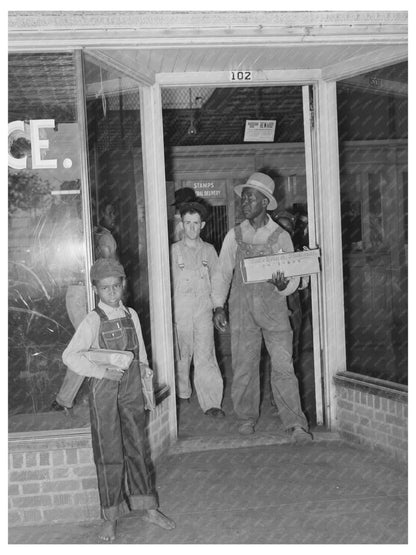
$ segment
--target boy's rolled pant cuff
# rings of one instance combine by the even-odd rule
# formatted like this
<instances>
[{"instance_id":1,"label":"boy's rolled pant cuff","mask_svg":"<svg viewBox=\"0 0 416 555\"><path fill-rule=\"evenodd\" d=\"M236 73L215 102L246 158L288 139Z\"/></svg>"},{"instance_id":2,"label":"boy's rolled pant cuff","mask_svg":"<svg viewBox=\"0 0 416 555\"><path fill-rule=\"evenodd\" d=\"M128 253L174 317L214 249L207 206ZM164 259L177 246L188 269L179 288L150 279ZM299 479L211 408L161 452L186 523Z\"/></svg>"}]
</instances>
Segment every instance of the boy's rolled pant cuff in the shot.
<instances>
[{"instance_id":1,"label":"boy's rolled pant cuff","mask_svg":"<svg viewBox=\"0 0 416 555\"><path fill-rule=\"evenodd\" d=\"M101 518L104 520L109 520L114 521L127 514L131 511L140 510L157 509L159 505L155 495L133 495L129 497L129 504L125 501L123 501L117 505L110 507L101 507Z\"/></svg>"},{"instance_id":2,"label":"boy's rolled pant cuff","mask_svg":"<svg viewBox=\"0 0 416 555\"><path fill-rule=\"evenodd\" d=\"M130 511L129 507L126 501L123 501L117 505L110 507L105 507L101 506L100 508L101 514L101 518L104 520L114 521L125 515L129 513Z\"/></svg>"},{"instance_id":3,"label":"boy's rolled pant cuff","mask_svg":"<svg viewBox=\"0 0 416 555\"><path fill-rule=\"evenodd\" d=\"M130 495L129 500L130 506L132 511L135 510L140 510L157 509L159 506L157 499L154 495Z\"/></svg>"}]
</instances>

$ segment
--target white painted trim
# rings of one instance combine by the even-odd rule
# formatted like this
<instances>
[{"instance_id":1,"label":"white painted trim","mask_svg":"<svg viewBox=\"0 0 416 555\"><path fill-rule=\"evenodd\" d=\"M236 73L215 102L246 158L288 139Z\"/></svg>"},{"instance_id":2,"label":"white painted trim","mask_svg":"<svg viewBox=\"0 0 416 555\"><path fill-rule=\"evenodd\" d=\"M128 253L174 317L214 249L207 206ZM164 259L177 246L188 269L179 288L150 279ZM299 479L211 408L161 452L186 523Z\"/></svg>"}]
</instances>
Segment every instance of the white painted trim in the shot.
<instances>
[{"instance_id":1,"label":"white painted trim","mask_svg":"<svg viewBox=\"0 0 416 555\"><path fill-rule=\"evenodd\" d=\"M63 40L59 40L52 44L48 45L41 39L39 34L37 34L28 41L9 41L8 53L12 53L33 52L37 53L42 52L47 52L56 53L57 51L62 52L72 52L78 50L82 50L82 46L78 44L76 45L72 45Z\"/></svg>"},{"instance_id":2,"label":"white painted trim","mask_svg":"<svg viewBox=\"0 0 416 555\"><path fill-rule=\"evenodd\" d=\"M80 145L80 171L82 202L82 215L84 238L83 244L85 257L85 284L87 296L87 306L88 310L93 310L95 306L95 298L91 282L89 276L89 271L93 261L93 237L91 215L90 196L91 190L89 176L87 144L88 146L87 119L85 103L84 77L82 53L79 50L74 52L77 89L77 102L78 122Z\"/></svg>"},{"instance_id":3,"label":"white painted trim","mask_svg":"<svg viewBox=\"0 0 416 555\"><path fill-rule=\"evenodd\" d=\"M29 12L8 12L9 39L21 48L37 39L40 43L50 47L56 47L63 42L73 46L129 46L155 48L159 46L208 45L230 45L235 46L251 44L267 46L273 44L292 44L301 42L305 44L325 44L378 43L393 44L407 41L408 17L406 11L309 11L305 12L287 11L239 11L151 12L131 11Z\"/></svg>"},{"instance_id":4,"label":"white painted trim","mask_svg":"<svg viewBox=\"0 0 416 555\"><path fill-rule=\"evenodd\" d=\"M383 25L407 26L408 15L406 10L378 10L356 11L352 10L332 11L246 11L210 11L206 10L192 11L139 11L116 11L50 11L42 10L38 11L8 11L9 29L31 29L43 26L53 29L61 30L75 26L87 30L98 28L105 30L118 29L135 29L140 28L159 31L165 28L192 29L201 28L222 29L226 28L254 29L260 34L264 28L274 27L278 29L288 27L287 32L294 33L297 28L306 28L311 32L314 27L321 29L325 26L350 29L354 24L359 28L370 26L377 28Z\"/></svg>"},{"instance_id":5,"label":"white painted trim","mask_svg":"<svg viewBox=\"0 0 416 555\"><path fill-rule=\"evenodd\" d=\"M196 86L201 85L224 86L241 86L246 87L259 85L263 86L268 85L272 86L283 85L298 85L309 84L321 78L321 69L297 70L286 69L288 70L273 70L253 71L253 77L252 81L242 82L230 81L229 75L229 71L214 71L210 72L204 71L196 72L160 73L156 74L156 82L163 86Z\"/></svg>"},{"instance_id":6,"label":"white painted trim","mask_svg":"<svg viewBox=\"0 0 416 555\"><path fill-rule=\"evenodd\" d=\"M310 100L309 86L302 86L303 103L305 163L307 198L309 248L316 248L317 244L316 238L315 213L315 176L313 164L313 153L310 106ZM324 424L323 396L322 385L321 344L321 332L319 305L318 276L312 275L310 279L311 294L312 316L313 349L315 394L316 418L316 423L320 425Z\"/></svg>"},{"instance_id":7,"label":"white painted trim","mask_svg":"<svg viewBox=\"0 0 416 555\"><path fill-rule=\"evenodd\" d=\"M346 371L345 333L343 283L342 237L341 231L340 188L336 88L336 83L319 81L315 89L315 134L316 147L314 151L316 163L315 169L317 178L316 203L317 238L320 246L322 267L320 284L321 288L320 298L321 302L320 312L322 320L322 358L324 381L324 396L326 423L329 430L336 429L336 395L333 376L340 371Z\"/></svg>"},{"instance_id":8,"label":"white painted trim","mask_svg":"<svg viewBox=\"0 0 416 555\"><path fill-rule=\"evenodd\" d=\"M88 48L108 51L121 49L154 50L170 48L186 49L193 48L235 48L252 46L258 48L288 48L302 45L306 48L313 46L350 46L355 45L359 48L364 45L377 47L390 46L393 51L398 47L407 44L407 36L404 32L398 35L394 33L383 35L362 34L356 35L345 32L340 37L336 34L332 36L312 36L305 34L279 37L274 35L250 36L224 36L218 33L213 36L196 37L194 33L178 34L170 31L165 31L169 36L151 35L144 37L142 30L133 34L123 30L119 30L112 35L103 33L99 31L87 32L79 29L63 32L52 32L41 28L38 32L32 31L28 33L19 31L9 33L9 51L18 51L35 50L44 51L83 48Z\"/></svg>"},{"instance_id":9,"label":"white painted trim","mask_svg":"<svg viewBox=\"0 0 416 555\"><path fill-rule=\"evenodd\" d=\"M152 349L152 365L163 383L167 384L170 388L171 394L168 399L169 405L169 424L171 441L177 438L176 406L175 399L175 376L172 321L170 272L168 230L167 224L168 220L166 198L165 167L163 137L161 90L158 84L150 87L144 87L141 91L141 126L146 223L149 281L149 295Z\"/></svg>"}]
</instances>

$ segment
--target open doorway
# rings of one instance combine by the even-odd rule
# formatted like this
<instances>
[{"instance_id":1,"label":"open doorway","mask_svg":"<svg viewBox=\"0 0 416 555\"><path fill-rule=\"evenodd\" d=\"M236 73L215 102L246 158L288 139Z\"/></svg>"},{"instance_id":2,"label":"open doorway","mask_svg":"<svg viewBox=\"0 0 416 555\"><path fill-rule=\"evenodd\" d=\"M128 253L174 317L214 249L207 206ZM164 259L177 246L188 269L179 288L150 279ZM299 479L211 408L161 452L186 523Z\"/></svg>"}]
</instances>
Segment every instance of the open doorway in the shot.
<instances>
[{"instance_id":1,"label":"open doorway","mask_svg":"<svg viewBox=\"0 0 416 555\"><path fill-rule=\"evenodd\" d=\"M244 219L234 187L245 182L254 171L262 171L272 177L275 183L275 197L279 207L268 214L290 233L296 250L308 245L308 203L304 131L304 101L301 86L256 87L179 87L162 89L163 128L165 147L167 199L170 222L175 218L175 191L190 188L210 206L210 216L200 238L212 244L219 253L225 234ZM310 283L301 291L297 291L288 299L293 333L294 365L299 384L302 408L312 427L317 423ZM238 426L230 395L232 378L230 333L228 328L224 334L215 333L216 354L224 382L223 408L227 417L221 421L209 419L202 411L194 388L189 403L178 404L178 438L211 435L231 435L236 433ZM259 374L261 383L260 417L255 431L279 434L283 431L270 387L270 359L263 343Z\"/></svg>"}]
</instances>

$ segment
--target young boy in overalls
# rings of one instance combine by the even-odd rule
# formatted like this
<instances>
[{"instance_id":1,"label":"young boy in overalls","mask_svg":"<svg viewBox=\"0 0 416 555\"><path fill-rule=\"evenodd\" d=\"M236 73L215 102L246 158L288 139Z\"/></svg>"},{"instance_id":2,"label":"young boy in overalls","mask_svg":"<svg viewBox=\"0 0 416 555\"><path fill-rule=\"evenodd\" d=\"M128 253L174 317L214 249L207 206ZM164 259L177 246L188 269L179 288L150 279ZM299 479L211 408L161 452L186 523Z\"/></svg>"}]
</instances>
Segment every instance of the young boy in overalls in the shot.
<instances>
[{"instance_id":1,"label":"young boy in overalls","mask_svg":"<svg viewBox=\"0 0 416 555\"><path fill-rule=\"evenodd\" d=\"M142 510L144 519L166 529L174 529L175 523L157 510L158 502L150 474L148 452L145 441L145 413L141 382L140 366L149 367L138 315L132 308L125 307L121 301L125 284L125 270L117 260L110 258L96 260L91 268L90 275L94 291L99 298L98 306L83 319L63 355L63 361L72 371L89 378L90 392L89 396L92 443L97 474L102 518L104 522L99 534L100 539L109 541L115 539L116 520L131 510ZM85 353L92 349L107 349L133 352L134 360L126 370L110 364L106 365L95 363Z\"/></svg>"}]
</instances>

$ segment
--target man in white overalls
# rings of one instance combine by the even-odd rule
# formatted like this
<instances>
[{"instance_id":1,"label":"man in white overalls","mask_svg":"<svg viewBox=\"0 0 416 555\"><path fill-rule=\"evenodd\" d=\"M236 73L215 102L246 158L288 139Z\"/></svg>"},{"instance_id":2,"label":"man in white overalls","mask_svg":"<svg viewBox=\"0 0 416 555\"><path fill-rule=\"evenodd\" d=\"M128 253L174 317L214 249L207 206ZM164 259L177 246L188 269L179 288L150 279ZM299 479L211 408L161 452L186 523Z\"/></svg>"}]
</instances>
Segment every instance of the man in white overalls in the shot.
<instances>
[{"instance_id":1,"label":"man in white overalls","mask_svg":"<svg viewBox=\"0 0 416 555\"><path fill-rule=\"evenodd\" d=\"M223 393L223 379L215 356L214 333L212 318L213 303L211 297L211 275L215 271L218 261L218 256L213 246L200 239L200 233L205 225L206 209L202 203L195 201L182 205L180 211L183 224L183 238L171 246L171 262L173 289L174 320L176 335L176 393L179 400L189 399L192 393L190 377L190 366L193 358L194 372L194 386L201 408L206 415L218 418L225 416L221 408Z\"/></svg>"},{"instance_id":2,"label":"man in white overalls","mask_svg":"<svg viewBox=\"0 0 416 555\"><path fill-rule=\"evenodd\" d=\"M274 195L274 181L265 173L257 172L252 174L246 183L235 187L236 194L241 197L241 207L245 220L226 234L220 254L218 269L213 278L214 323L218 330L224 331L227 324L224 306L232 282L229 302L233 377L231 393L234 409L240 420L239 432L244 435L251 434L259 416L260 394L259 364L263 337L271 359L271 382L273 394L284 427L295 441L309 441L313 437L309 434L307 421L301 409L298 383L294 371L292 357L292 334L289 318L286 297L295 291L299 284L299 277L287 279L282 272L275 272L273 280L257 283L244 283L240 266L243 258L294 251L290 235L270 218L266 211L278 208Z\"/></svg>"}]
</instances>

